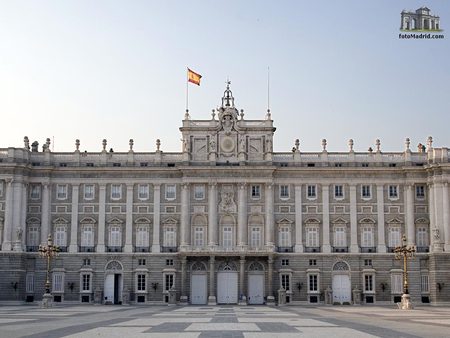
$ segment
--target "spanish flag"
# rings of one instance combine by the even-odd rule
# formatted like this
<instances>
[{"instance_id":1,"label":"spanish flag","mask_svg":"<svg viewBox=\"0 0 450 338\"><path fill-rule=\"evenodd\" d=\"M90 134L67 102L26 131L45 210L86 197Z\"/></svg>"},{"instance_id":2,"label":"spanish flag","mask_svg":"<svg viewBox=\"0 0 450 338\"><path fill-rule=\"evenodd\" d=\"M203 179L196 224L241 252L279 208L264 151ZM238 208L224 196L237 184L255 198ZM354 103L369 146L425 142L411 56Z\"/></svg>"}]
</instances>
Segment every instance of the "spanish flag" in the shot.
<instances>
[{"instance_id":1,"label":"spanish flag","mask_svg":"<svg viewBox=\"0 0 450 338\"><path fill-rule=\"evenodd\" d=\"M188 68L188 82L190 82L195 84L199 86L200 84L200 80L202 76L199 74L195 72Z\"/></svg>"}]
</instances>

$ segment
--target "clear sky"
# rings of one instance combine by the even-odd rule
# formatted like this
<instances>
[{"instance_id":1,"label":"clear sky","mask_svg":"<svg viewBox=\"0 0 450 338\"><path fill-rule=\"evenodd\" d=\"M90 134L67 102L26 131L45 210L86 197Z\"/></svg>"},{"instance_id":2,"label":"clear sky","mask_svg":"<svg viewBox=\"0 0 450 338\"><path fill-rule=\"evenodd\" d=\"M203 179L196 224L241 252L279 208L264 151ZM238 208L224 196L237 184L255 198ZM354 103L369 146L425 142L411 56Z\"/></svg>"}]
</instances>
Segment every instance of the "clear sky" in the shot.
<instances>
[{"instance_id":1,"label":"clear sky","mask_svg":"<svg viewBox=\"0 0 450 338\"><path fill-rule=\"evenodd\" d=\"M441 0L387 0L233 1L119 1L67 0L42 1L0 0L0 148L11 146L22 147L25 134L42 145L47 137L55 139L55 151L73 151L76 138L81 140L81 150L100 151L102 138L116 151L128 151L128 139L134 138L136 151L155 151L155 139L161 138L163 151L181 151L179 128L184 115L187 66L203 75L201 86L190 85L190 114L193 119L210 119L211 109L218 107L229 76L237 108L245 110L245 119L263 119L267 108L267 67L270 67L270 105L276 130L274 144L275 151L289 151L298 137L303 151L321 151L321 138L328 139L328 151L346 151L348 139L353 137L356 151L365 151L380 137L383 151L403 151L405 137L410 137L413 148L432 134L435 146L450 146L450 2ZM444 40L399 40L400 12L404 9L414 10L424 5L441 17Z\"/></svg>"}]
</instances>

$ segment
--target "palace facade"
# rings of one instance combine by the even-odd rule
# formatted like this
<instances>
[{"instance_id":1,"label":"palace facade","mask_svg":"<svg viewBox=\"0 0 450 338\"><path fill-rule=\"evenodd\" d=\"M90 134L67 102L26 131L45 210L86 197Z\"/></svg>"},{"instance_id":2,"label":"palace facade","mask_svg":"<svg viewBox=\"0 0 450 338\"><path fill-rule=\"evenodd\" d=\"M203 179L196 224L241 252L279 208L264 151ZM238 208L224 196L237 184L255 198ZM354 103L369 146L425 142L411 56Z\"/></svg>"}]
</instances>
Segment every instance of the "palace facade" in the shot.
<instances>
[{"instance_id":1,"label":"palace facade","mask_svg":"<svg viewBox=\"0 0 450 338\"><path fill-rule=\"evenodd\" d=\"M163 152L158 139L155 152L140 153L134 151L131 139L128 152L110 152L104 139L102 152L81 152L78 139L74 151L63 153L51 152L49 138L41 151L25 137L23 148L0 148L0 301L34 302L43 298L47 261L38 255L39 245L47 243L49 234L61 251L51 265L51 291L55 302L151 304L171 301L192 304L268 304L280 301L286 291L286 302L292 304L385 304L398 302L403 291L403 262L394 258L393 249L402 244L402 235L406 234L407 244L417 246L417 254L409 263L409 289L413 303L445 304L450 302L450 209L449 194L450 169L448 148L433 148L432 139L415 151L407 138L403 152L382 153L380 142L366 152L355 152L350 139L348 151L339 153L328 152L326 139L322 141L322 151L315 153L302 152L298 140L291 151L283 153L273 152L273 137L275 130L269 110L263 120L248 120L235 107L232 92L227 85L220 107L207 120L194 120L186 113L180 129L183 141L182 153Z\"/></svg>"}]
</instances>

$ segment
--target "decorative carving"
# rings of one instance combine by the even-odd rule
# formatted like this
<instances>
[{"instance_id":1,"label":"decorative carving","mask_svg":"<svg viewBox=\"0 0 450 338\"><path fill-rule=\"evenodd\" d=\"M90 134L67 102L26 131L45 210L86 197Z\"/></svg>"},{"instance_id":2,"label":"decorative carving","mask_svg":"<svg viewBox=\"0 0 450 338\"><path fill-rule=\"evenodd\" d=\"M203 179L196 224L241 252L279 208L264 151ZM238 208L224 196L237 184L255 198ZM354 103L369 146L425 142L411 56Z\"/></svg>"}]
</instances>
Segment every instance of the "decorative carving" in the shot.
<instances>
[{"instance_id":1,"label":"decorative carving","mask_svg":"<svg viewBox=\"0 0 450 338\"><path fill-rule=\"evenodd\" d=\"M39 144L37 141L34 141L31 146L32 152L38 152L38 148Z\"/></svg>"},{"instance_id":2,"label":"decorative carving","mask_svg":"<svg viewBox=\"0 0 450 338\"><path fill-rule=\"evenodd\" d=\"M248 270L249 271L264 271L264 269L263 265L259 262L253 262L249 265Z\"/></svg>"},{"instance_id":3,"label":"decorative carving","mask_svg":"<svg viewBox=\"0 0 450 338\"><path fill-rule=\"evenodd\" d=\"M106 267L106 270L122 270L122 265L117 261L112 261L108 263Z\"/></svg>"},{"instance_id":4,"label":"decorative carving","mask_svg":"<svg viewBox=\"0 0 450 338\"><path fill-rule=\"evenodd\" d=\"M221 194L220 211L223 212L236 212L236 204L234 200L234 194L233 187L231 186L223 186L222 189Z\"/></svg>"},{"instance_id":5,"label":"decorative carving","mask_svg":"<svg viewBox=\"0 0 450 338\"><path fill-rule=\"evenodd\" d=\"M207 269L206 270L206 265L202 262L197 261L193 263L191 267L191 271L206 271Z\"/></svg>"},{"instance_id":6,"label":"decorative carving","mask_svg":"<svg viewBox=\"0 0 450 338\"><path fill-rule=\"evenodd\" d=\"M349 269L349 267L347 263L340 261L336 263L335 263L333 267L333 271L348 271Z\"/></svg>"},{"instance_id":7,"label":"decorative carving","mask_svg":"<svg viewBox=\"0 0 450 338\"><path fill-rule=\"evenodd\" d=\"M16 235L17 241L21 241L22 239L23 231L21 227L18 227L16 230Z\"/></svg>"},{"instance_id":8,"label":"decorative carving","mask_svg":"<svg viewBox=\"0 0 450 338\"><path fill-rule=\"evenodd\" d=\"M433 231L433 233L435 241L438 241L440 238L440 232L438 228L434 228Z\"/></svg>"},{"instance_id":9,"label":"decorative carving","mask_svg":"<svg viewBox=\"0 0 450 338\"><path fill-rule=\"evenodd\" d=\"M30 150L29 139L26 135L24 138L24 148L28 150Z\"/></svg>"},{"instance_id":10,"label":"decorative carving","mask_svg":"<svg viewBox=\"0 0 450 338\"><path fill-rule=\"evenodd\" d=\"M210 148L210 152L216 152L216 144L215 140L211 139L209 144Z\"/></svg>"},{"instance_id":11,"label":"decorative carving","mask_svg":"<svg viewBox=\"0 0 450 338\"><path fill-rule=\"evenodd\" d=\"M234 263L230 262L224 262L220 264L218 268L218 271L237 271L237 267Z\"/></svg>"}]
</instances>

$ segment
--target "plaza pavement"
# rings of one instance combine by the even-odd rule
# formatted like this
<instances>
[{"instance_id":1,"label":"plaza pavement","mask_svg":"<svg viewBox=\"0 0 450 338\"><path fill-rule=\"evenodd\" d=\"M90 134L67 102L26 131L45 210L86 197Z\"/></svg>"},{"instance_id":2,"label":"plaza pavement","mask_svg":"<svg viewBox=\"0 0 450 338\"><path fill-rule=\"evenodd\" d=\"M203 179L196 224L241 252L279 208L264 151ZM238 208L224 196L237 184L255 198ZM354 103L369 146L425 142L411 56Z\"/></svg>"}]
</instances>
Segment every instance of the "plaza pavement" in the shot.
<instances>
[{"instance_id":1,"label":"plaza pavement","mask_svg":"<svg viewBox=\"0 0 450 338\"><path fill-rule=\"evenodd\" d=\"M411 311L401 311L391 307L369 306L334 306L330 307L294 306L279 307L257 306L107 306L81 305L59 305L49 309L41 309L36 305L24 305L22 306L0 306L0 338L31 337L79 337L88 338L92 337L183 338L228 337L262 338L275 337L281 338L302 337L327 337L336 338L381 337L411 338L416 337L450 337L450 307L421 307Z\"/></svg>"}]
</instances>

